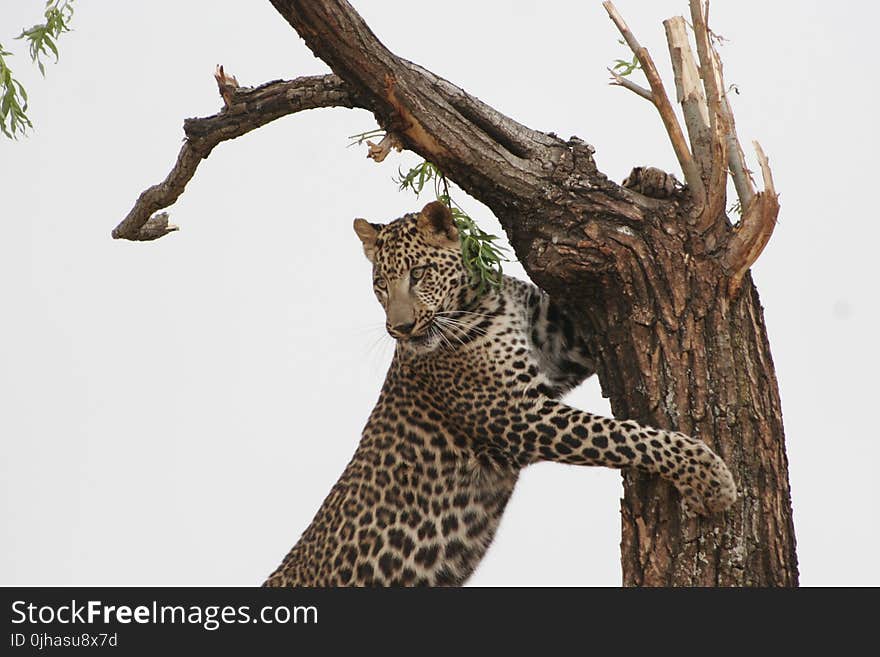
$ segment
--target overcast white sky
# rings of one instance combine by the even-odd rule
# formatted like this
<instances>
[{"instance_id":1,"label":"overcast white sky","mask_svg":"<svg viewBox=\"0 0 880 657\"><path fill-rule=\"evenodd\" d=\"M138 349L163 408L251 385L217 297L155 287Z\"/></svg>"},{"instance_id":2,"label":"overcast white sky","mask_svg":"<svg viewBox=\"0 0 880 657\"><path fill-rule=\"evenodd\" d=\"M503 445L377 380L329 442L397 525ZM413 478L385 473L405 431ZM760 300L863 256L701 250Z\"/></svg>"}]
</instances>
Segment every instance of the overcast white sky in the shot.
<instances>
[{"instance_id":1,"label":"overcast white sky","mask_svg":"<svg viewBox=\"0 0 880 657\"><path fill-rule=\"evenodd\" d=\"M39 0L2 0L0 42L17 53L9 62L30 91L34 134L18 142L0 141L0 487L0 584L259 584L295 542L352 454L392 354L351 218L392 219L424 203L398 192L390 176L416 160L407 153L373 165L345 137L375 127L366 111L320 110L288 117L215 150L171 212L182 231L153 243L115 242L108 235L144 188L164 178L179 151L184 117L210 115L221 107L211 72L220 62L245 85L327 71L268 3L76 1L75 31L61 38L61 59L41 81L13 36L40 16ZM880 219L876 207L877 97L870 52L880 14L875 3L786 2L714 0L712 26L731 41L722 49L727 79L741 89L734 108L742 140L759 139L770 157L783 206L775 235L753 272L762 298L783 400L802 584L880 584L877 463L878 302L876 256ZM655 111L642 99L606 84L610 61L627 55L599 2L506 2L382 3L354 1L386 46L460 85L528 126L592 142L600 168L619 182L633 165L650 164L675 171L675 160ZM492 548L471 582L478 585L619 585L619 473L545 463L524 473ZM618 0L618 9L668 73L661 19L687 11L686 0ZM569 397L576 407L608 413L594 380ZM485 208L465 197L463 203L490 233L501 230Z\"/></svg>"}]
</instances>

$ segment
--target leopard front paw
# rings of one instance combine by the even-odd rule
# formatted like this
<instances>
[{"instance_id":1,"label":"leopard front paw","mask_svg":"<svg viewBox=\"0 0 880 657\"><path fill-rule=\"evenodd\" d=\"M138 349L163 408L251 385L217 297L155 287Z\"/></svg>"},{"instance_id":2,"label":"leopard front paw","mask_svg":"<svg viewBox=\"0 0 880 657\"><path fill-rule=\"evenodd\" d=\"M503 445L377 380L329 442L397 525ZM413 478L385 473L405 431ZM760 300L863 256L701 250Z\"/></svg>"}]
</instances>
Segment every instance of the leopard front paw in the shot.
<instances>
[{"instance_id":1,"label":"leopard front paw","mask_svg":"<svg viewBox=\"0 0 880 657\"><path fill-rule=\"evenodd\" d=\"M679 455L680 461L671 474L672 481L682 496L686 515L690 516L696 514L707 516L724 511L737 500L737 489L732 474L722 459L701 441L681 435L684 444Z\"/></svg>"}]
</instances>

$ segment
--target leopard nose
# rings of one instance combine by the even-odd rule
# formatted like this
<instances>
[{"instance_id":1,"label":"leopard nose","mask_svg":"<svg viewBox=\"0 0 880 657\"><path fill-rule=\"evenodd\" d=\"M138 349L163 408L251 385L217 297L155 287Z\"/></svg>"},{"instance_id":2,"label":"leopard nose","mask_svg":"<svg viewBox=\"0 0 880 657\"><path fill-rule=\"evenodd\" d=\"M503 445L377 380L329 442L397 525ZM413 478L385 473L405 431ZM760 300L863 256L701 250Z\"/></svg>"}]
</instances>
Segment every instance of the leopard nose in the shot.
<instances>
[{"instance_id":1,"label":"leopard nose","mask_svg":"<svg viewBox=\"0 0 880 657\"><path fill-rule=\"evenodd\" d=\"M406 337L411 334L415 325L414 321L407 323L403 323L392 325L386 324L389 333L395 337Z\"/></svg>"}]
</instances>

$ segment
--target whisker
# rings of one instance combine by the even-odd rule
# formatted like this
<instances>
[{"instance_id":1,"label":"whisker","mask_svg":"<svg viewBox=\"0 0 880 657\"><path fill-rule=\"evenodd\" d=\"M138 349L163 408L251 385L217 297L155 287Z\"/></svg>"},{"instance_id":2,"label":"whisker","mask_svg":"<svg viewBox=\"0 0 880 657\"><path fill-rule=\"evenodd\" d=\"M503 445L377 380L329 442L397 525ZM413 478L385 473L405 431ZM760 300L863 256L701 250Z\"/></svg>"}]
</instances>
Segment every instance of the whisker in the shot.
<instances>
[{"instance_id":1,"label":"whisker","mask_svg":"<svg viewBox=\"0 0 880 657\"><path fill-rule=\"evenodd\" d=\"M431 328L440 338L443 342L447 346L449 351L454 351L454 345L450 341L447 336L443 326L441 324L432 322Z\"/></svg>"},{"instance_id":2,"label":"whisker","mask_svg":"<svg viewBox=\"0 0 880 657\"><path fill-rule=\"evenodd\" d=\"M454 351L454 347L447 337L442 329L438 325L435 329L441 338L449 348L450 351Z\"/></svg>"},{"instance_id":3,"label":"whisker","mask_svg":"<svg viewBox=\"0 0 880 657\"><path fill-rule=\"evenodd\" d=\"M439 311L434 314L437 315L441 315L445 316L450 315L456 315L463 314L484 317L494 317L495 315L470 311L460 310L454 310L450 311Z\"/></svg>"},{"instance_id":4,"label":"whisker","mask_svg":"<svg viewBox=\"0 0 880 657\"><path fill-rule=\"evenodd\" d=\"M441 324L440 327L444 332L448 336L449 336L455 340L461 345L466 344L462 336L463 331L459 327L451 326L445 326Z\"/></svg>"},{"instance_id":5,"label":"whisker","mask_svg":"<svg viewBox=\"0 0 880 657\"><path fill-rule=\"evenodd\" d=\"M384 325L379 323L363 326L357 327L353 327L350 332L360 335L366 334L371 332L380 330L384 332Z\"/></svg>"},{"instance_id":6,"label":"whisker","mask_svg":"<svg viewBox=\"0 0 880 657\"><path fill-rule=\"evenodd\" d=\"M462 329L453 323L445 324L443 318L434 318L438 320L437 325L439 327L437 328L449 333L453 338L459 342L459 344L464 345L465 343L461 336L455 331Z\"/></svg>"},{"instance_id":7,"label":"whisker","mask_svg":"<svg viewBox=\"0 0 880 657\"><path fill-rule=\"evenodd\" d=\"M369 344L365 352L365 356L370 363L372 367L378 370L386 367L385 363L387 354L386 348L391 337L383 329L381 334Z\"/></svg>"},{"instance_id":8,"label":"whisker","mask_svg":"<svg viewBox=\"0 0 880 657\"><path fill-rule=\"evenodd\" d=\"M465 333L473 332L479 335L486 335L487 331L483 328L476 325L471 325L464 322L447 317L439 317L435 316L436 323L449 327L453 327Z\"/></svg>"},{"instance_id":9,"label":"whisker","mask_svg":"<svg viewBox=\"0 0 880 657\"><path fill-rule=\"evenodd\" d=\"M453 326L461 329L467 332L474 332L483 335L487 333L486 329L476 325L470 325L462 322L450 321L444 318L441 318L445 325L449 326Z\"/></svg>"}]
</instances>

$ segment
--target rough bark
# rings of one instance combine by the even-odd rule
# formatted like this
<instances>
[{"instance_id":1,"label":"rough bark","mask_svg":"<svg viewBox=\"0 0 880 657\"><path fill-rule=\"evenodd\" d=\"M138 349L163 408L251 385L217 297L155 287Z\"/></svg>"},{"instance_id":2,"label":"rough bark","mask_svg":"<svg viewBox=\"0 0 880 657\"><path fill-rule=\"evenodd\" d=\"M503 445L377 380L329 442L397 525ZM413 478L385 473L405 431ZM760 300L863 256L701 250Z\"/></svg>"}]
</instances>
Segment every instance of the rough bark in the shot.
<instances>
[{"instance_id":1,"label":"rough bark","mask_svg":"<svg viewBox=\"0 0 880 657\"><path fill-rule=\"evenodd\" d=\"M730 512L708 519L684 519L673 489L657 480L629 472L624 478L622 560L625 585L797 585L797 569L781 411L777 384L758 295L747 272L771 233L776 195L771 186L752 209L751 221L733 226L723 212L725 196L717 186L729 139L719 96L720 72L711 81L712 135L726 141L703 149L710 161L700 162L708 201L696 203L689 190L660 201L613 183L595 167L592 147L578 139L565 140L521 126L452 84L388 51L346 1L271 0L274 6L341 81L351 104L370 109L396 142L437 164L445 174L496 214L531 279L559 301L574 309L579 320L593 329L599 380L616 416L687 432L702 438L725 458L740 486L741 496ZM715 63L701 61L700 73L714 77ZM702 55L708 44L697 42Z\"/></svg>"}]
</instances>

